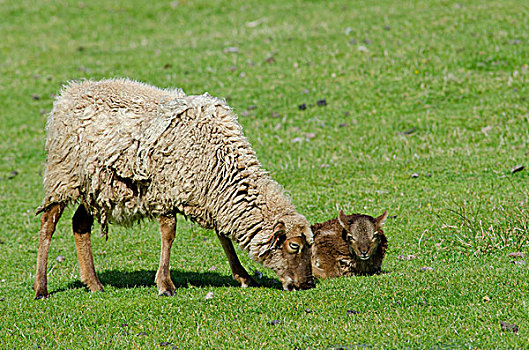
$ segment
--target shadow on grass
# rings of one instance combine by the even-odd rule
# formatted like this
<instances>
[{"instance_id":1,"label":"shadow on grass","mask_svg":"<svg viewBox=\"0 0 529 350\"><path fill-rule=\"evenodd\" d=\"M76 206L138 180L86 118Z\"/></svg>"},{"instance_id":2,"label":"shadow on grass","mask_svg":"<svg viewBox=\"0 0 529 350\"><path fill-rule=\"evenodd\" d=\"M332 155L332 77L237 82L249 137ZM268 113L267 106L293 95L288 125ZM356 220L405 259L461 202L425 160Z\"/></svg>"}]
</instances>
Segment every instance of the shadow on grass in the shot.
<instances>
[{"instance_id":1,"label":"shadow on grass","mask_svg":"<svg viewBox=\"0 0 529 350\"><path fill-rule=\"evenodd\" d=\"M171 272L171 278L176 288L203 287L240 287L239 283L234 280L230 275L224 275L214 272L192 272L172 269ZM117 288L152 287L156 285L154 282L156 271L152 270L126 271L114 270L105 270L98 274L99 279L104 286L110 286ZM259 287L275 289L282 289L280 284L277 280L262 276L262 278L257 280ZM69 289L74 289L83 288L89 291L87 287L78 280L68 284L67 288L61 288L50 293L51 294L62 292Z\"/></svg>"},{"instance_id":2,"label":"shadow on grass","mask_svg":"<svg viewBox=\"0 0 529 350\"><path fill-rule=\"evenodd\" d=\"M98 274L100 280L103 285L110 285L116 288L149 287L155 286L155 280L156 270L123 271L115 270L107 270ZM213 272L193 272L178 270L171 270L171 278L176 288L185 288L190 286L201 287L220 287L237 286L237 283L229 276L223 275Z\"/></svg>"}]
</instances>

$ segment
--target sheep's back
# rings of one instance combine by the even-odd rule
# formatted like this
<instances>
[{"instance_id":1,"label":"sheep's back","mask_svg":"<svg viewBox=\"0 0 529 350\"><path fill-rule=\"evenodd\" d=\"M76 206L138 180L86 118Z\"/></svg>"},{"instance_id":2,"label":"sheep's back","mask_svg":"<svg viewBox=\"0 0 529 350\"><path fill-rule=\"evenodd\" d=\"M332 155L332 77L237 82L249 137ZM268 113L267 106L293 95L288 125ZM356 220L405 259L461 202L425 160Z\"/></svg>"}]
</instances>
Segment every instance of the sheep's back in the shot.
<instances>
[{"instance_id":1,"label":"sheep's back","mask_svg":"<svg viewBox=\"0 0 529 350\"><path fill-rule=\"evenodd\" d=\"M235 116L223 102L208 96L185 96L180 90L162 90L147 85L126 80L108 80L110 81L73 83L66 87L56 101L48 121L47 158L44 184L46 195L43 205L56 202L72 202L81 199L91 208L93 214L101 221L109 220L117 223L126 224L145 216L150 216L176 210L190 216L204 226L212 226L205 197L210 183L231 169L259 166L252 149L244 137Z\"/></svg>"}]
</instances>

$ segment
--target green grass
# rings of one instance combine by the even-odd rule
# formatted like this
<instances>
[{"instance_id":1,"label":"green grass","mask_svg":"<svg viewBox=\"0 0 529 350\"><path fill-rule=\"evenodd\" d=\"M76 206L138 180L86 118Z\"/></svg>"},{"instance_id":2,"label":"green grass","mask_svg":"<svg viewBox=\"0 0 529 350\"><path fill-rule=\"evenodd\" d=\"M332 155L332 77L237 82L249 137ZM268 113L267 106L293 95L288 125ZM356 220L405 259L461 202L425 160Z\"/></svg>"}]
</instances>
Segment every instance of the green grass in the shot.
<instances>
[{"instance_id":1,"label":"green grass","mask_svg":"<svg viewBox=\"0 0 529 350\"><path fill-rule=\"evenodd\" d=\"M477 1L198 1L10 1L0 0L0 312L0 348L80 349L85 348L312 348L525 348L529 343L528 264L513 264L508 252L527 252L527 210L529 130L529 7L519 0ZM276 289L275 275L239 253L246 268L264 272L263 288L243 290L231 279L229 267L214 234L180 219L172 255L172 277L178 287L175 298L159 298L153 280L159 257L158 225L148 221L129 229L112 226L108 241L93 235L95 265L107 292L91 294L81 285L70 226L72 209L66 211L53 238L49 266L49 299L34 302L32 287L35 271L39 218L32 215L41 202L46 116L61 85L70 80L128 77L162 87L181 87L189 94L208 93L225 98L239 115L239 119L263 166L287 189L297 207L312 223L337 216L337 208L379 216L385 208L395 217L386 221L385 230L390 246L381 275L323 281L313 290L289 293ZM494 224L496 234L480 235L480 222ZM501 332L500 321L518 325L518 333ZM403 262L397 256L415 254L417 259ZM523 164L527 169L511 174L511 168ZM53 260L60 254L66 258L61 264ZM316 106L319 99L326 99L327 106Z\"/></svg>"}]
</instances>

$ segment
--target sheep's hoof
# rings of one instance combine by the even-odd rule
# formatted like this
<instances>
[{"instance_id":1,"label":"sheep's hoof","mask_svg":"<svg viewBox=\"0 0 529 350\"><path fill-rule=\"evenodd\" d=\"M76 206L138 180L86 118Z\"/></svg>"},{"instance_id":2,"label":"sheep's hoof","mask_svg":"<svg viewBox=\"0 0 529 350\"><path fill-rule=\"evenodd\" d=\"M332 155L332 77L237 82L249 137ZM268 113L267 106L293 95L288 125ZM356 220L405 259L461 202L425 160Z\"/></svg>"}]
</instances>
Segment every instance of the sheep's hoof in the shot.
<instances>
[{"instance_id":1,"label":"sheep's hoof","mask_svg":"<svg viewBox=\"0 0 529 350\"><path fill-rule=\"evenodd\" d=\"M34 299L37 300L39 300L44 299L48 297L48 295L43 295L39 294L37 295L36 295Z\"/></svg>"},{"instance_id":2,"label":"sheep's hoof","mask_svg":"<svg viewBox=\"0 0 529 350\"><path fill-rule=\"evenodd\" d=\"M35 294L35 298L33 299L38 300L48 298L49 294L46 288L42 289L35 288L36 292Z\"/></svg>"},{"instance_id":3,"label":"sheep's hoof","mask_svg":"<svg viewBox=\"0 0 529 350\"><path fill-rule=\"evenodd\" d=\"M104 292L104 289L101 283L98 283L94 284L88 285L88 289L89 288L91 292Z\"/></svg>"},{"instance_id":4,"label":"sheep's hoof","mask_svg":"<svg viewBox=\"0 0 529 350\"><path fill-rule=\"evenodd\" d=\"M248 278L240 279L241 287L244 288L253 287L257 287L260 285L251 277L246 277Z\"/></svg>"},{"instance_id":5,"label":"sheep's hoof","mask_svg":"<svg viewBox=\"0 0 529 350\"><path fill-rule=\"evenodd\" d=\"M175 294L175 292L173 291L166 290L164 291L160 291L158 295L160 296L167 297L174 296Z\"/></svg>"},{"instance_id":6,"label":"sheep's hoof","mask_svg":"<svg viewBox=\"0 0 529 350\"><path fill-rule=\"evenodd\" d=\"M160 280L162 279L156 279L156 283L157 287L159 293L157 294L160 296L174 296L175 294L175 287L173 283L170 279Z\"/></svg>"}]
</instances>

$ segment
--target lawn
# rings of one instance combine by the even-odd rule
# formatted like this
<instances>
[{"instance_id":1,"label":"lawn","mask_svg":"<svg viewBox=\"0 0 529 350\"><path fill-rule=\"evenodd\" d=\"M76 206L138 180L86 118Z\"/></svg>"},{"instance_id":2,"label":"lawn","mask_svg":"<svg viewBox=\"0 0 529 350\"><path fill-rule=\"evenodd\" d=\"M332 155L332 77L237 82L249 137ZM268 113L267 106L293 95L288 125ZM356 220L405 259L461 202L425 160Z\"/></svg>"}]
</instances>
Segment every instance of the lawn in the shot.
<instances>
[{"instance_id":1,"label":"lawn","mask_svg":"<svg viewBox=\"0 0 529 350\"><path fill-rule=\"evenodd\" d=\"M518 0L478 1L207 1L203 0L155 1L12 1L0 0L0 315L0 349L170 348L332 349L381 348L525 348L529 347L529 263L525 263L529 249L529 83L529 6ZM390 245L381 274L320 281L315 289L288 293L278 288L276 275L238 252L249 272L262 273L261 288L241 289L232 279L228 263L215 234L179 218L171 260L171 275L178 288L174 297L158 297L154 280L159 257L158 224L146 221L127 229L111 225L108 241L93 234L94 260L106 293L89 293L81 283L71 228L72 207L66 210L52 241L48 271L49 299L32 300L40 220L34 214L43 197L42 179L46 117L62 85L71 80L108 78L127 77L161 87L181 87L188 94L208 93L224 98L233 107L263 166L285 187L297 208L312 223L336 217L339 210L379 216L387 208L390 216L384 227Z\"/></svg>"}]
</instances>

